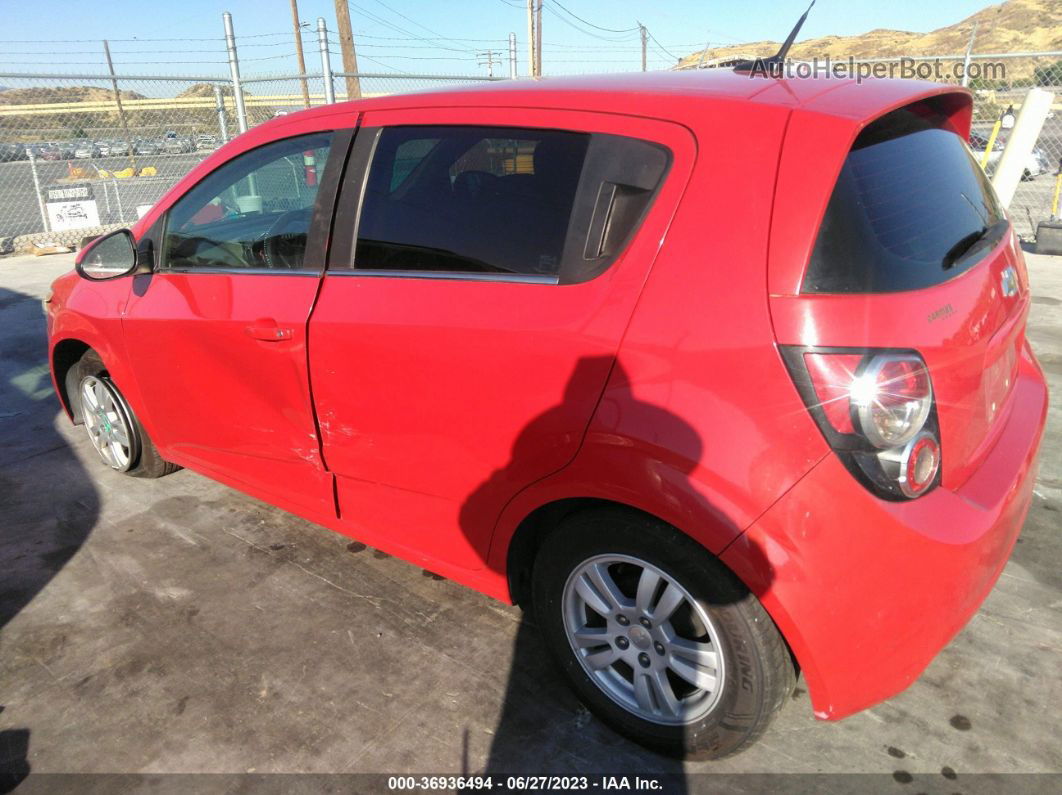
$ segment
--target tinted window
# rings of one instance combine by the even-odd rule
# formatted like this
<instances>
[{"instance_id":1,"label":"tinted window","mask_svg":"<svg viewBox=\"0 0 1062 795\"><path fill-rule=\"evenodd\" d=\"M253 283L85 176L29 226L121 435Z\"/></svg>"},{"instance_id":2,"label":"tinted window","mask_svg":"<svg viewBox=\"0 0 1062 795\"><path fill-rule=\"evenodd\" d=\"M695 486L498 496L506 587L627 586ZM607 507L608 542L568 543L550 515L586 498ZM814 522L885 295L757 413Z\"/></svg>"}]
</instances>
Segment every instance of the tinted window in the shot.
<instances>
[{"instance_id":1,"label":"tinted window","mask_svg":"<svg viewBox=\"0 0 1062 795\"><path fill-rule=\"evenodd\" d=\"M168 213L163 244L163 264L171 268L251 268L292 269L302 267L319 178L323 173L329 154L331 133L318 133L276 142L240 155L217 169L176 202Z\"/></svg>"},{"instance_id":2,"label":"tinted window","mask_svg":"<svg viewBox=\"0 0 1062 795\"><path fill-rule=\"evenodd\" d=\"M885 292L918 289L943 282L975 263L987 244L999 239L1005 230L1004 218L989 182L959 136L938 126L939 122L908 109L890 114L867 128L858 138L842 169L822 223L803 286L804 292Z\"/></svg>"},{"instance_id":3,"label":"tinted window","mask_svg":"<svg viewBox=\"0 0 1062 795\"><path fill-rule=\"evenodd\" d=\"M358 228L355 264L358 269L381 270L556 275L563 260L572 212L591 135L551 130L446 126L386 128L381 132L370 168Z\"/></svg>"}]
</instances>

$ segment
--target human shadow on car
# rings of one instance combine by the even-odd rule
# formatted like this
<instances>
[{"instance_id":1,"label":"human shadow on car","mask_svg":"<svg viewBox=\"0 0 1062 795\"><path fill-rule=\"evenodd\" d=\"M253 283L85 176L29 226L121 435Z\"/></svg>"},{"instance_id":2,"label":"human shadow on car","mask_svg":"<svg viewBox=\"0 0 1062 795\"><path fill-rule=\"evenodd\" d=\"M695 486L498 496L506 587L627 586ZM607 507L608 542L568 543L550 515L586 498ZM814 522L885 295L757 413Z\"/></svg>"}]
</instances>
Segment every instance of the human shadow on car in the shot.
<instances>
[{"instance_id":1,"label":"human shadow on car","mask_svg":"<svg viewBox=\"0 0 1062 795\"><path fill-rule=\"evenodd\" d=\"M495 775L635 775L660 777L669 792L685 792L684 763L679 757L654 753L624 738L592 715L575 694L544 642L531 605L527 603L530 589L523 589L520 598L524 612L515 638L502 711L498 721L483 772ZM597 387L603 394L596 412L610 417L612 426L632 418L648 442L666 446L671 482L660 486L663 497L671 500L680 488L688 499L693 499L701 510L719 518L722 514L697 495L698 489L688 485L689 474L701 459L706 446L690 423L664 408L641 401L626 392L629 378L618 362L606 378L607 384L626 394L614 401L602 382ZM561 403L530 420L514 442L509 461L468 497L461 510L462 529L471 537L483 516L480 506L488 502L499 482L507 481L506 470L520 466L528 452L540 448L541 433L556 433L559 417L572 414L564 408L588 387L587 373L600 371L601 359L583 358L576 364ZM599 433L587 416L579 433ZM589 503L574 510L590 511L601 508L601 503ZM552 527L543 527L543 534L556 530ZM615 444L625 443L617 437Z\"/></svg>"},{"instance_id":2,"label":"human shadow on car","mask_svg":"<svg viewBox=\"0 0 1062 795\"><path fill-rule=\"evenodd\" d=\"M6 627L55 577L83 545L97 523L100 506L96 488L66 440L55 429L57 405L48 370L45 323L38 297L0 288L0 373L0 572L0 630L4 630L4 642L9 654L18 650L19 636ZM0 732L0 791L7 791L29 773L28 753L30 729L14 728ZM7 706L6 716L20 722L29 716L24 707ZM53 645L61 649L63 639L57 637Z\"/></svg>"}]
</instances>

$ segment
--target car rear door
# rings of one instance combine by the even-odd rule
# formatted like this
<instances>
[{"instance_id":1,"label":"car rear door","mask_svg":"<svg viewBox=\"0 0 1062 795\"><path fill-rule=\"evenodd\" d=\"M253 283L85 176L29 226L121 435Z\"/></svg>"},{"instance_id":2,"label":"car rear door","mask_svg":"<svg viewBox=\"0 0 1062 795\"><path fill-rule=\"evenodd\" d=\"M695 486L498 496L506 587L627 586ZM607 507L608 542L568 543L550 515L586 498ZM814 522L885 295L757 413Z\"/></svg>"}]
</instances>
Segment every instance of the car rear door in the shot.
<instances>
[{"instance_id":1,"label":"car rear door","mask_svg":"<svg viewBox=\"0 0 1062 795\"><path fill-rule=\"evenodd\" d=\"M482 568L498 512L522 487L563 467L574 456L609 373L622 334L690 173L694 156L693 136L678 125L632 117L509 108L371 110L364 116L341 193L330 262L309 326L310 372L325 458L336 477L340 516L358 537L413 557L470 569Z\"/></svg>"},{"instance_id":2,"label":"car rear door","mask_svg":"<svg viewBox=\"0 0 1062 795\"><path fill-rule=\"evenodd\" d=\"M322 463L310 396L306 360L306 326L323 270L326 236L342 165L352 132L323 130L273 141L241 153L215 169L174 202L151 235L159 261L152 275L137 277L123 319L129 355L150 413L156 440L165 457L305 514L335 516L331 480Z\"/></svg>"}]
</instances>

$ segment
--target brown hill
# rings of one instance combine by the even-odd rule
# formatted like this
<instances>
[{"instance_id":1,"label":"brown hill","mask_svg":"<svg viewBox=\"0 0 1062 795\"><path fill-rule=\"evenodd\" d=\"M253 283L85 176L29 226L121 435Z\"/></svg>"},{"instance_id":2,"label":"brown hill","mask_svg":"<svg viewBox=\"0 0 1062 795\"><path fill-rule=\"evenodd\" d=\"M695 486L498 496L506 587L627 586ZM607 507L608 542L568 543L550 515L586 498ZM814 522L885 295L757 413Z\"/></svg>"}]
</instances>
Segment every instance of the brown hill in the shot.
<instances>
[{"instance_id":1,"label":"brown hill","mask_svg":"<svg viewBox=\"0 0 1062 795\"><path fill-rule=\"evenodd\" d=\"M926 33L881 29L873 30L858 36L826 36L795 43L788 56L796 60L829 57L835 59L931 55L959 55L965 52L974 24L978 25L974 53L999 53L1062 50L1062 3L1058 0L1007 0L1001 4L989 6L960 22ZM703 61L710 62L725 59L773 55L779 48L780 42L761 41L708 49L703 52ZM695 68L702 58L700 50L680 60L679 68Z\"/></svg>"},{"instance_id":2,"label":"brown hill","mask_svg":"<svg viewBox=\"0 0 1062 795\"><path fill-rule=\"evenodd\" d=\"M68 87L48 87L14 88L0 92L0 104L14 105L83 102L102 102L113 101L114 95L112 89L89 86L72 86ZM145 98L144 95L130 91L120 91L122 99L132 100Z\"/></svg>"}]
</instances>

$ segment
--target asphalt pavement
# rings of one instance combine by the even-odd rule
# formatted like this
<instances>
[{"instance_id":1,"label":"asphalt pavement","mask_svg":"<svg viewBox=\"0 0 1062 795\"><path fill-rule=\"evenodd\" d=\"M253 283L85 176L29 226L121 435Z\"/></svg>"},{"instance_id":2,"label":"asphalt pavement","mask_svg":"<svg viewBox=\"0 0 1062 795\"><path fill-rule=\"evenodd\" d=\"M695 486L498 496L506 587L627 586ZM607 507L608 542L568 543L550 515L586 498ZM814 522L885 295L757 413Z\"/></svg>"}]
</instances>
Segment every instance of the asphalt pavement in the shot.
<instances>
[{"instance_id":1,"label":"asphalt pavement","mask_svg":"<svg viewBox=\"0 0 1062 795\"><path fill-rule=\"evenodd\" d=\"M82 429L70 426L50 389L39 300L53 277L70 267L70 256L0 259L0 624L0 769L22 773L325 772L671 775L668 791L760 791L761 779L718 779L720 773L863 773L869 779L809 779L808 791L956 792L1057 791L1062 787L1062 745L1058 740L1058 704L1062 702L1062 401L1062 258L1029 256L1034 294L1029 334L1054 390L1036 495L1024 531L997 586L974 618L909 690L836 724L814 720L803 681L762 740L744 754L715 762L678 762L649 752L612 733L581 706L556 674L530 621L518 611L185 470L155 482L125 478L101 466ZM986 779L984 774L1051 773L1039 779ZM30 777L26 791L54 791L57 783ZM159 792L168 779L152 777L143 791ZM240 791L248 782L236 779L214 791ZM207 785L197 779L179 792Z\"/></svg>"}]
</instances>

